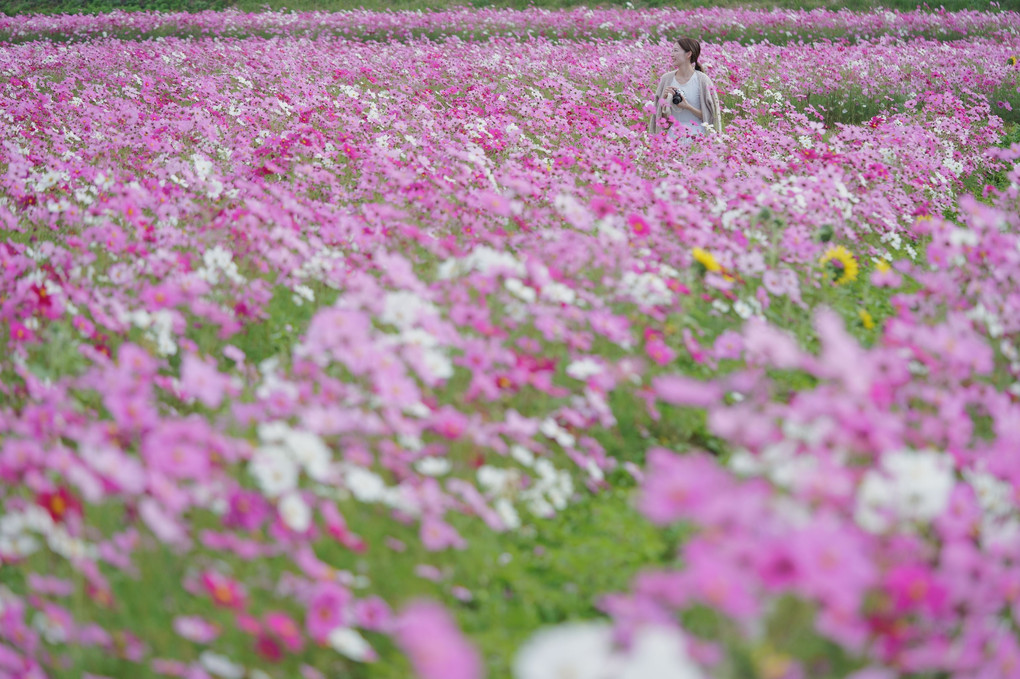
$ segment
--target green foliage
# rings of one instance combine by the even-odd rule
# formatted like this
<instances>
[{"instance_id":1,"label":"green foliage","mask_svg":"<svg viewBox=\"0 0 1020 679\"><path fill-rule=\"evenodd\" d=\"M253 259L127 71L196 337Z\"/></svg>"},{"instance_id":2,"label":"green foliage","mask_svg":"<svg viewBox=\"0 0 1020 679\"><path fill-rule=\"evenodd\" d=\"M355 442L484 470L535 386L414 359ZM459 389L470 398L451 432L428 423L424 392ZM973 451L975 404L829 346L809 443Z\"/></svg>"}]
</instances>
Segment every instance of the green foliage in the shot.
<instances>
[{"instance_id":1,"label":"green foliage","mask_svg":"<svg viewBox=\"0 0 1020 679\"><path fill-rule=\"evenodd\" d=\"M593 7L688 8L730 6L795 9L846 9L854 11L869 11L882 8L910 11L918 7L928 8L928 4L910 0L774 0L683 0L679 2L671 0L379 0L5 0L0 12L12 15L34 13L98 13L120 10L134 11L146 10L197 12L207 10L220 10L234 7L248 13L268 10L319 11L338 11L362 8L372 10L431 10L458 7L491 7L521 9L536 7L555 9L583 6ZM1003 0L997 4L989 0L941 0L929 8L934 11L942 7L950 11L979 9L987 11L1017 9L1020 4L1015 0Z\"/></svg>"},{"instance_id":2,"label":"green foliage","mask_svg":"<svg viewBox=\"0 0 1020 679\"><path fill-rule=\"evenodd\" d=\"M420 596L438 600L455 613L459 624L484 653L491 677L507 677L515 649L535 630L545 625L600 616L596 603L601 594L624 590L639 569L673 563L683 533L679 528L661 529L652 526L633 508L633 489L619 488L596 495L589 495L554 518L537 520L518 532L497 535L479 522L462 521L457 526L470 544L465 551L429 553L414 538L415 527L395 526L384 512L361 506L347 515L352 527L374 547L364 554L353 553L325 539L314 544L318 556L350 572L370 575L373 590L398 606ZM206 597L189 595L180 588L182 579L208 567L224 568L216 552L201 550L186 561L165 546L148 545L147 558L135 560L139 572L134 576L118 571L110 577L112 596L109 607L100 608L81 597L67 603L71 611L82 619L94 620L108 629L126 629L148 641L152 654L197 659L201 647L178 638L167 623L177 615L200 615L220 625L222 632L216 648L237 662L256 667L264 662L255 655L252 639L237 629L231 613L214 607ZM402 679L410 675L406 662L383 635L366 634L384 660L367 666L349 662L328 648L307 648L300 656L284 660L287 676L297 676L300 662L309 662L329 675L365 679ZM156 679L150 668L98 650L75 647L67 673L56 677L76 677L87 671L106 676ZM31 557L30 569L16 569L4 583L23 596L26 592L25 571L46 572L80 581L65 561L41 552ZM233 559L234 575L272 589L287 562L281 558L255 566ZM111 528L124 522L125 507L91 508L90 523ZM433 565L444 577L437 583L416 575L415 570L421 564ZM405 552L391 551L382 546L387 535L400 539L408 546ZM454 585L468 589L475 597L465 602L451 592ZM210 516L195 525L215 529L216 519ZM263 590L248 591L255 602L267 596Z\"/></svg>"},{"instance_id":3,"label":"green foliage","mask_svg":"<svg viewBox=\"0 0 1020 679\"><path fill-rule=\"evenodd\" d=\"M223 10L235 6L234 0L5 0L1 11L10 16L33 13L48 14L88 14L101 13L119 10L130 11L196 12L210 10Z\"/></svg>"}]
</instances>

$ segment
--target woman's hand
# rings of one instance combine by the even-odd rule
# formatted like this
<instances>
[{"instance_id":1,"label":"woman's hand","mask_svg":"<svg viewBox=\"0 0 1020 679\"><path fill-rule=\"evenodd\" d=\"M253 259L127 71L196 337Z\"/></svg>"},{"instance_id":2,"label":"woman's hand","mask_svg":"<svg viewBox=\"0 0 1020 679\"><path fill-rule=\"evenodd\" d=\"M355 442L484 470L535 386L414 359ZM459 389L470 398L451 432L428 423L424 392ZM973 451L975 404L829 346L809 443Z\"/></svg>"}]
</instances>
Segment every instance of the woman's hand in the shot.
<instances>
[{"instance_id":1,"label":"woman's hand","mask_svg":"<svg viewBox=\"0 0 1020 679\"><path fill-rule=\"evenodd\" d=\"M676 106L681 109L693 112L696 111L689 103L685 97L681 96L680 104ZM669 87L666 95L671 105L672 102L672 97L673 97L680 93L678 89L674 87Z\"/></svg>"}]
</instances>

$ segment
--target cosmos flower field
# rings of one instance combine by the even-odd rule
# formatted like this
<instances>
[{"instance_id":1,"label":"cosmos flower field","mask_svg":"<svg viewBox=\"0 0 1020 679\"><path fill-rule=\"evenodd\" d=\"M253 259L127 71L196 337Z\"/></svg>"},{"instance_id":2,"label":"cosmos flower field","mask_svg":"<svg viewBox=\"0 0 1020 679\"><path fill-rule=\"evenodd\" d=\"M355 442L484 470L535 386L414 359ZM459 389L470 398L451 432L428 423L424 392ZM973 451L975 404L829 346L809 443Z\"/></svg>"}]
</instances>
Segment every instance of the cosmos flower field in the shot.
<instances>
[{"instance_id":1,"label":"cosmos flower field","mask_svg":"<svg viewBox=\"0 0 1020 679\"><path fill-rule=\"evenodd\" d=\"M770 12L727 9L325 14L154 13L0 18L0 679L60 677L543 679L777 679L1014 678L1020 665L1020 13ZM683 145L646 131L654 84L669 65L672 33L704 38L701 63L718 87L725 130Z\"/></svg>"}]
</instances>

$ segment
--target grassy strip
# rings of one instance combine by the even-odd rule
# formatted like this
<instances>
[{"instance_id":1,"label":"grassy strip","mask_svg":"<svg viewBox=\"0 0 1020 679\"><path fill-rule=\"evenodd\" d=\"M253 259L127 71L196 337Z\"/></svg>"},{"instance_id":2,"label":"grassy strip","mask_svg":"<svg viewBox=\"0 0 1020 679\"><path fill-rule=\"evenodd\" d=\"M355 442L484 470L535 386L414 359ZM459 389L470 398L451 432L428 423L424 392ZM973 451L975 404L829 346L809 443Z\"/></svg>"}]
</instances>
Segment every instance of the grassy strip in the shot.
<instances>
[{"instance_id":1,"label":"grassy strip","mask_svg":"<svg viewBox=\"0 0 1020 679\"><path fill-rule=\"evenodd\" d=\"M465 41L485 40L499 36L527 40L531 34L527 26L515 26L501 29L409 28L394 29L345 26L318 26L304 30L242 29L232 28L215 34L205 29L168 24L147 30L124 28L72 33L57 31L15 32L0 30L0 45L45 41L65 43L80 42L102 37L130 41L137 41L161 38L200 39L214 36L233 39L289 37L305 37L312 40L337 37L347 40L374 42L442 41L454 36ZM785 25L774 27L730 27L720 32L704 30L698 34L700 40L710 42L730 41L745 44L769 43L775 45L826 40L841 41L856 44L863 40L873 40L888 34L878 31L867 34L849 34L841 28L819 28L806 31L789 31ZM637 32L607 27L595 30L566 28L558 30L539 30L537 36L551 41L610 40L638 38ZM983 36L981 32L970 33L954 31L918 30L906 34L894 33L897 37L935 40L949 42ZM673 39L677 29L650 27L646 39ZM415 9L410 3L401 9ZM405 0L413 4L419 0Z\"/></svg>"},{"instance_id":2,"label":"grassy strip","mask_svg":"<svg viewBox=\"0 0 1020 679\"><path fill-rule=\"evenodd\" d=\"M593 2L586 0L6 0L1 11L9 16L34 13L102 13L116 10L135 11L151 10L193 12L234 8L247 12L284 9L298 11L335 11L361 8L380 11L405 9L414 10L447 9L457 7L492 7L522 9L536 7L555 9L580 6L653 8L658 7L685 8L736 6L759 8L810 9L821 8L833 10L869 11L882 8L911 11L921 5L924 10L929 6L916 0L683 0L600 0ZM941 0L930 9L937 11L941 7L948 11L969 10L998 11L1020 8L1016 0Z\"/></svg>"}]
</instances>

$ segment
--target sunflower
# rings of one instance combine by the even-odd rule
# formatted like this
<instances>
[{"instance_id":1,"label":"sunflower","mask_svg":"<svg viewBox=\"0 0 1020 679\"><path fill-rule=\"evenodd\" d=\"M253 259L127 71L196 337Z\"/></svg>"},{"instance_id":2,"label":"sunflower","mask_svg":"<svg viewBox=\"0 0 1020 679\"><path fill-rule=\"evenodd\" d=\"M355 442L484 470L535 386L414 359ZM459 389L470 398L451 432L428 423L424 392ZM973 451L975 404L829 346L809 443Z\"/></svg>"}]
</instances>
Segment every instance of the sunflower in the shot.
<instances>
[{"instance_id":1,"label":"sunflower","mask_svg":"<svg viewBox=\"0 0 1020 679\"><path fill-rule=\"evenodd\" d=\"M1015 56L1010 56L1007 60L1007 64L1010 66L1016 66L1018 62L1018 57L1014 55Z\"/></svg>"},{"instance_id":2,"label":"sunflower","mask_svg":"<svg viewBox=\"0 0 1020 679\"><path fill-rule=\"evenodd\" d=\"M874 320L871 314L867 310L862 308L858 310L858 315L861 322L865 329L870 330L874 328L875 326Z\"/></svg>"},{"instance_id":3,"label":"sunflower","mask_svg":"<svg viewBox=\"0 0 1020 679\"><path fill-rule=\"evenodd\" d=\"M820 260L820 264L826 264L832 261L832 265L840 275L836 278L835 283L841 285L852 281L856 279L859 271L859 267L855 257L842 245L827 250Z\"/></svg>"},{"instance_id":4,"label":"sunflower","mask_svg":"<svg viewBox=\"0 0 1020 679\"><path fill-rule=\"evenodd\" d=\"M706 271L717 272L721 271L721 266L712 254L705 250L697 246L692 252L694 259L704 267Z\"/></svg>"}]
</instances>

